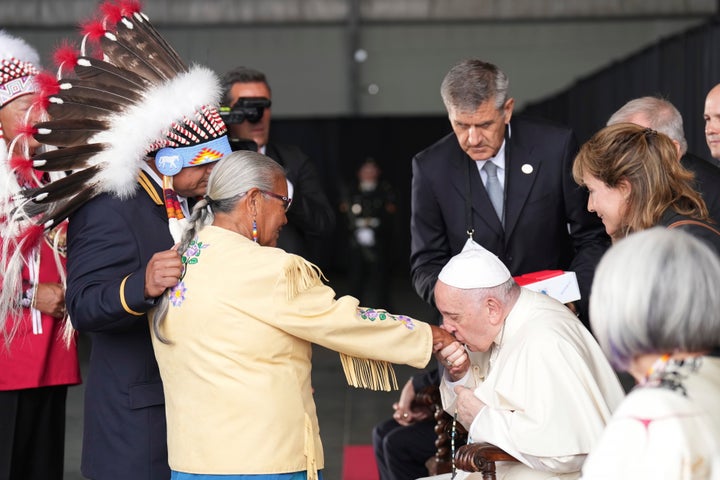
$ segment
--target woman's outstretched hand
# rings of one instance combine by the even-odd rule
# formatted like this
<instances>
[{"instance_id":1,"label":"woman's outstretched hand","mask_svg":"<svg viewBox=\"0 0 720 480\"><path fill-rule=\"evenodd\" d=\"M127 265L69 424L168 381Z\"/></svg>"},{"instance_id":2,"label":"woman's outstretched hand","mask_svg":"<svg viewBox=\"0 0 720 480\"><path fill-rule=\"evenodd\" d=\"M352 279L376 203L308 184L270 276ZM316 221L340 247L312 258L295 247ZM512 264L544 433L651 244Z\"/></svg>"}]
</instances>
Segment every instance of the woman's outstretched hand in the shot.
<instances>
[{"instance_id":1,"label":"woman's outstretched hand","mask_svg":"<svg viewBox=\"0 0 720 480\"><path fill-rule=\"evenodd\" d=\"M433 352L436 353L456 340L450 333L443 329L434 325L430 325L432 333L433 343Z\"/></svg>"}]
</instances>

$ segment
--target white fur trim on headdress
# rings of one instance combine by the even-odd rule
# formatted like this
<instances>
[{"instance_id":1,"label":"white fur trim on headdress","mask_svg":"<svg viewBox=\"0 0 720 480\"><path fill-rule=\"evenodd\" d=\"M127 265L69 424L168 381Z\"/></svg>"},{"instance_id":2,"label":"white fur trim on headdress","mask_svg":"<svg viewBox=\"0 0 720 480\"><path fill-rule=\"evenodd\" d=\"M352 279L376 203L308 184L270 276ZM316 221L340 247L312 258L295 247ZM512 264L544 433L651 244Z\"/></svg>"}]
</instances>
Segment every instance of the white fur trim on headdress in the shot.
<instances>
[{"instance_id":1,"label":"white fur trim on headdress","mask_svg":"<svg viewBox=\"0 0 720 480\"><path fill-rule=\"evenodd\" d=\"M13 57L24 62L27 62L37 66L40 62L39 56L38 52L23 39L10 35L4 30L0 30L0 59L6 59Z\"/></svg>"},{"instance_id":2,"label":"white fur trim on headdress","mask_svg":"<svg viewBox=\"0 0 720 480\"><path fill-rule=\"evenodd\" d=\"M221 92L219 83L213 72L205 67L193 66L188 72L180 74L166 83L148 90L143 101L129 108L125 112L112 118L110 128L91 138L90 143L107 143L110 147L95 157L98 163L106 165L97 177L101 191L114 193L122 198L130 196L136 187L137 174L145 160L146 151L149 145L166 134L172 123L192 116L201 106L218 104ZM134 159L134 166L128 167L129 159Z\"/></svg>"}]
</instances>

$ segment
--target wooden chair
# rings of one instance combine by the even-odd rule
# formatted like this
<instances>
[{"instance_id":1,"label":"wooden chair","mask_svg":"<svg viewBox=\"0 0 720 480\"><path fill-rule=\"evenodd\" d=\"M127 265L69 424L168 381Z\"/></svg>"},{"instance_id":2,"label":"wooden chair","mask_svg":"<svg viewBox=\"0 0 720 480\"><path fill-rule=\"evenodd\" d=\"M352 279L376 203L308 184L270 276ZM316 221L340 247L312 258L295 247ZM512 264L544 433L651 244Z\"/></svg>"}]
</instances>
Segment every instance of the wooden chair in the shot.
<instances>
[{"instance_id":1,"label":"wooden chair","mask_svg":"<svg viewBox=\"0 0 720 480\"><path fill-rule=\"evenodd\" d=\"M415 405L430 409L434 418L436 423L434 429L437 436L435 441L436 453L426 461L425 465L428 471L429 475L437 475L451 472L452 468L451 434L452 424L452 417L443 410L441 400L439 389L437 386L430 386L417 393L414 401ZM467 439L467 431L459 424L457 424L455 444L456 448L464 445Z\"/></svg>"},{"instance_id":2,"label":"wooden chair","mask_svg":"<svg viewBox=\"0 0 720 480\"><path fill-rule=\"evenodd\" d=\"M483 480L496 480L496 467L495 462L504 461L517 462L518 460L498 447L488 443L473 443L460 447L455 454L455 465L457 469L463 470L469 472L481 472Z\"/></svg>"},{"instance_id":3,"label":"wooden chair","mask_svg":"<svg viewBox=\"0 0 720 480\"><path fill-rule=\"evenodd\" d=\"M453 464L451 453L451 434L453 419L448 413L443 410L438 386L429 386L416 394L414 404L418 407L431 409L436 422L435 429L437 436L435 443L436 453L426 461L425 465L430 475L437 475L451 472ZM468 472L478 472L482 474L483 480L496 480L496 467L495 462L502 461L518 462L518 460L498 447L488 443L480 443L466 444L468 433L462 425L456 423L455 455L454 460L456 469Z\"/></svg>"}]
</instances>

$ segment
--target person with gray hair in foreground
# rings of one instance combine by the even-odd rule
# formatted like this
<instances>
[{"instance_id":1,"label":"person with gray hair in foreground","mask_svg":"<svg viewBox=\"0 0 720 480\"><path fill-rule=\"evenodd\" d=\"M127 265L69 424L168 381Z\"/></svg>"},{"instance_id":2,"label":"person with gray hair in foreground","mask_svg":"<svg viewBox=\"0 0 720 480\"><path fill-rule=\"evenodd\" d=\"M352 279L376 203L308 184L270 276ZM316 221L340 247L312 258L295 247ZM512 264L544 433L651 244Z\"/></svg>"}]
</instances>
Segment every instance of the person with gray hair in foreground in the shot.
<instances>
[{"instance_id":1,"label":"person with gray hair in foreground","mask_svg":"<svg viewBox=\"0 0 720 480\"><path fill-rule=\"evenodd\" d=\"M622 400L624 393L613 370L592 335L567 307L551 297L518 286L503 263L495 255L470 240L462 252L452 258L440 272L435 289L435 300L443 318L443 328L453 334L458 341L440 350L439 354L446 366L440 389L445 410L456 418L468 431L468 442L490 442L519 459L519 463L502 462L497 465L498 479L578 479L585 458L595 445L612 413ZM461 473L455 479L480 478L480 474Z\"/></svg>"},{"instance_id":2,"label":"person with gray hair in foreground","mask_svg":"<svg viewBox=\"0 0 720 480\"><path fill-rule=\"evenodd\" d=\"M633 375L638 383L618 408L596 447L592 451L583 469L583 479L718 479L720 475L720 353L720 261L714 251L701 241L682 231L653 228L622 239L605 256L598 267L590 300L591 324L601 346L614 366Z\"/></svg>"}]
</instances>

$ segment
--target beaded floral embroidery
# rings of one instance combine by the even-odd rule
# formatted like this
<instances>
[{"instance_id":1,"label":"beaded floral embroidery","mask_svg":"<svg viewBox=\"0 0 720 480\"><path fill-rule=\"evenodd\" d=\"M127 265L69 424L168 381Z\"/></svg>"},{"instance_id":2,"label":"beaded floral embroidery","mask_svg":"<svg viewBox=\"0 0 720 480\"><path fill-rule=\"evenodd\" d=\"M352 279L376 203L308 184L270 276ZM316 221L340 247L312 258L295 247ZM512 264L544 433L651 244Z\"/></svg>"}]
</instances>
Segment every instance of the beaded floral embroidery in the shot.
<instances>
[{"instance_id":1,"label":"beaded floral embroidery","mask_svg":"<svg viewBox=\"0 0 720 480\"><path fill-rule=\"evenodd\" d=\"M408 330L414 330L415 326L413 319L404 315L394 315L382 310L378 310L370 308L364 308L358 307L357 311L358 316L362 319L372 321L378 320L383 321L389 319L402 322Z\"/></svg>"},{"instance_id":2,"label":"beaded floral embroidery","mask_svg":"<svg viewBox=\"0 0 720 480\"><path fill-rule=\"evenodd\" d=\"M186 287L183 281L179 281L178 284L171 289L169 294L170 296L170 302L174 307L179 307L185 299Z\"/></svg>"},{"instance_id":3,"label":"beaded floral embroidery","mask_svg":"<svg viewBox=\"0 0 720 480\"><path fill-rule=\"evenodd\" d=\"M181 261L183 265L183 271L181 275L180 280L177 285L172 288L169 293L170 298L170 302L174 307L179 307L185 299L185 295L187 291L187 287L184 283L183 279L187 270L187 266L198 263L198 258L200 255L202 250L208 247L209 245L198 241L196 237L190 243L188 247L182 256Z\"/></svg>"}]
</instances>

